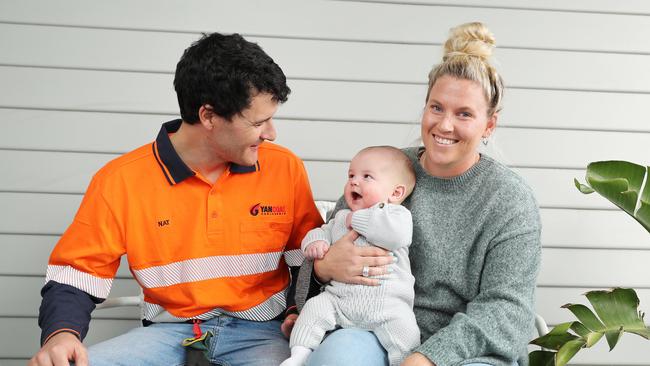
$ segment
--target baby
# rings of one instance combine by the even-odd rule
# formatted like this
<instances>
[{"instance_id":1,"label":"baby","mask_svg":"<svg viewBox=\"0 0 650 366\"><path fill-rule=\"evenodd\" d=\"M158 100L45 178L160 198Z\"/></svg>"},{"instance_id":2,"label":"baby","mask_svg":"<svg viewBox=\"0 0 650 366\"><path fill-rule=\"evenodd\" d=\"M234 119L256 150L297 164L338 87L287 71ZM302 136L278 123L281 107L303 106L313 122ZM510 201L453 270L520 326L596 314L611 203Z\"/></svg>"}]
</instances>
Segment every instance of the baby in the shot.
<instances>
[{"instance_id":1,"label":"baby","mask_svg":"<svg viewBox=\"0 0 650 366\"><path fill-rule=\"evenodd\" d=\"M323 292L307 301L296 322L290 337L291 357L283 362L281 366L303 365L312 351L320 344L326 332L338 327L366 329L373 332L387 352L390 365L399 365L412 349L420 344L420 334L413 311L414 288L414 278L411 273L407 250L412 238L412 219L409 210L400 205L414 189L415 175L409 159L398 149L387 145L364 148L352 160L349 167L348 180L344 188L344 198L349 208L338 211L334 217L320 228L312 229L302 241L302 249L308 259L322 258L332 244L352 229L361 235L353 242L358 246L376 245L392 252L397 260L388 270L388 274L383 276L379 286L369 286L348 284L332 281ZM368 267L359 270L363 276L370 276Z\"/></svg>"}]
</instances>

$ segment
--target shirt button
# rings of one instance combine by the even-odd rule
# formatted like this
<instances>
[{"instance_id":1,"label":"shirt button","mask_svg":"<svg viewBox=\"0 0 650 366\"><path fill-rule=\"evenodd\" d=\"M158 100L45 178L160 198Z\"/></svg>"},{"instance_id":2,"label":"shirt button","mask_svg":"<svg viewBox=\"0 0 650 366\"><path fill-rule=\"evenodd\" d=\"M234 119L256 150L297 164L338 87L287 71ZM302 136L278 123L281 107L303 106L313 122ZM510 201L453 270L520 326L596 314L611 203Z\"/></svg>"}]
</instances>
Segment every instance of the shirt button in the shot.
<instances>
[{"instance_id":1,"label":"shirt button","mask_svg":"<svg viewBox=\"0 0 650 366\"><path fill-rule=\"evenodd\" d=\"M384 207L384 203L380 203L378 207L380 208L380 209Z\"/></svg>"},{"instance_id":2,"label":"shirt button","mask_svg":"<svg viewBox=\"0 0 650 366\"><path fill-rule=\"evenodd\" d=\"M211 217L212 219L216 219L218 216L218 215L217 211L212 211L211 213Z\"/></svg>"}]
</instances>

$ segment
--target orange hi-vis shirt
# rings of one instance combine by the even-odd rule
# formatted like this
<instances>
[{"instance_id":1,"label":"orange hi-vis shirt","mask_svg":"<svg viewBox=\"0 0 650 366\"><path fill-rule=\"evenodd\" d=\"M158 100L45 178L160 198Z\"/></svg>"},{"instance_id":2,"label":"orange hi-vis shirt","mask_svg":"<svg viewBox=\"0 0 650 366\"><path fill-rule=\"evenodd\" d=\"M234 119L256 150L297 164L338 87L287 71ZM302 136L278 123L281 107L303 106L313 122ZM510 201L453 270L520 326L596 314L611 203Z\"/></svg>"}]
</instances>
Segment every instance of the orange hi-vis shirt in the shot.
<instances>
[{"instance_id":1,"label":"orange hi-vis shirt","mask_svg":"<svg viewBox=\"0 0 650 366\"><path fill-rule=\"evenodd\" d=\"M301 240L309 230L322 224L322 220L316 208L302 161L287 149L267 142L260 145L257 165L248 167L231 164L213 185L186 166L173 148L168 134L177 131L181 124L179 119L164 124L155 142L141 147L110 162L93 177L73 222L63 235L51 254L46 280L72 286L100 299L107 297L122 256L126 254L131 272L143 290L145 303L143 311L144 318L151 321L183 321L189 319L208 319L219 314L260 321L272 319L284 311L290 277L287 265L296 266L302 263Z\"/></svg>"}]
</instances>

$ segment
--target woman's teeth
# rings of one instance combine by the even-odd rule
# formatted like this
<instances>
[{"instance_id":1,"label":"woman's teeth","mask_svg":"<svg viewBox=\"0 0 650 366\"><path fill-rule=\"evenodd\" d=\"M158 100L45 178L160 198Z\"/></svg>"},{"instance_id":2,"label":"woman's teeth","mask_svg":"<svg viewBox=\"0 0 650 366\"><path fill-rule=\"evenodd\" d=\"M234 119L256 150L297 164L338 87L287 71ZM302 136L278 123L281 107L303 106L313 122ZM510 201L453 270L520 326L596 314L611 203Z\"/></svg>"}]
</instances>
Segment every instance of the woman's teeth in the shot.
<instances>
[{"instance_id":1,"label":"woman's teeth","mask_svg":"<svg viewBox=\"0 0 650 366\"><path fill-rule=\"evenodd\" d=\"M445 145L451 145L456 143L459 141L455 140L447 139L434 135L434 139L437 143Z\"/></svg>"}]
</instances>

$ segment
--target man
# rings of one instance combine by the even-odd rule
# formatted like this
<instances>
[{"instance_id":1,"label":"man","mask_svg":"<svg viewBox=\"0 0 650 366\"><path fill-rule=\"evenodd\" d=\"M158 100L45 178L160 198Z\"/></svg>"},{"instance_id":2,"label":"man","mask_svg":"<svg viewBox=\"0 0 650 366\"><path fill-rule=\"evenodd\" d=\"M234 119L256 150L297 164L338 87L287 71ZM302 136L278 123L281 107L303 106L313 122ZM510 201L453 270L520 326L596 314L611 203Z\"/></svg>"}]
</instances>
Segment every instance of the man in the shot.
<instances>
[{"instance_id":1,"label":"man","mask_svg":"<svg viewBox=\"0 0 650 366\"><path fill-rule=\"evenodd\" d=\"M279 328L286 306L290 277L288 266L301 265L300 243L306 232L323 223L314 203L302 161L286 149L267 142L275 139L273 116L290 91L282 70L261 48L236 34L228 36L215 33L204 37L187 48L177 66L174 83L182 119L164 123L155 141L109 162L94 176L74 221L61 238L50 257L39 318L42 346L29 365L66 365L73 359L77 365L119 365L171 365L186 362L182 339L206 335L209 330L216 340L207 343L209 360L234 365L278 364L289 356L288 343ZM87 332L92 310L107 297L121 258L126 253L132 273L144 291L143 327L86 349L81 342Z\"/></svg>"}]
</instances>

